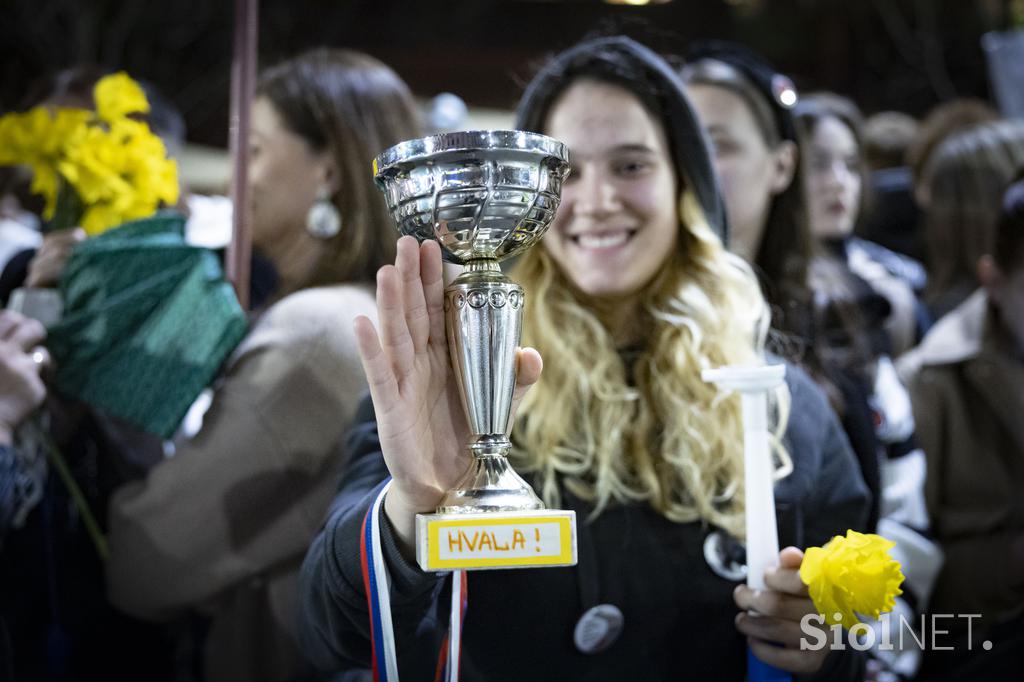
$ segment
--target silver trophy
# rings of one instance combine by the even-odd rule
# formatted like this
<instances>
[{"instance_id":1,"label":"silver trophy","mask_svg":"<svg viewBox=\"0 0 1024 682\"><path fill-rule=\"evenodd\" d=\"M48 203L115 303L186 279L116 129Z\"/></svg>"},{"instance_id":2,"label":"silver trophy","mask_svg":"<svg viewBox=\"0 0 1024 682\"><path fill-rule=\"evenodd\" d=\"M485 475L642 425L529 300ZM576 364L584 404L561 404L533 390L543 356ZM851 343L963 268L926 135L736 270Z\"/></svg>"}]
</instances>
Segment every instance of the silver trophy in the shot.
<instances>
[{"instance_id":1,"label":"silver trophy","mask_svg":"<svg viewBox=\"0 0 1024 682\"><path fill-rule=\"evenodd\" d=\"M499 262L533 246L542 238L559 205L561 185L569 170L567 146L543 135L519 131L471 131L437 135L400 143L380 154L374 161L375 182L383 192L400 232L421 240L436 239L448 261L465 266L465 270L445 290L444 306L451 361L473 438L468 445L474 461L464 478L444 496L437 511L444 515L486 512L514 512L543 509L543 502L508 463L511 403L516 377L515 351L520 342L524 301L524 290L501 273Z\"/></svg>"}]
</instances>

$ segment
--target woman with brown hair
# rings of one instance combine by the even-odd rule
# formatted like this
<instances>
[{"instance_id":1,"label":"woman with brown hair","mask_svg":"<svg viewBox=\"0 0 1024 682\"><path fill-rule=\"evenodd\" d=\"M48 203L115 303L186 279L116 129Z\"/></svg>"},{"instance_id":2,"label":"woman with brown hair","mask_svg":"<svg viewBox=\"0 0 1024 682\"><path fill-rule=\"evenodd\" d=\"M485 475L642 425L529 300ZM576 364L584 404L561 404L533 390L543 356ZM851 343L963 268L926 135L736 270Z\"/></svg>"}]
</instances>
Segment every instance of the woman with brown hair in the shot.
<instances>
[{"instance_id":1,"label":"woman with brown hair","mask_svg":"<svg viewBox=\"0 0 1024 682\"><path fill-rule=\"evenodd\" d=\"M935 522L934 535L946 553L946 560L928 610L933 614L976 614L972 628L956 618L949 622L949 645L926 652L922 679L965 680L1016 679L1024 667L1024 502L1020 493L1024 485L1024 288L1024 164L1014 183L1002 195L996 187L991 188L996 217L976 265L979 288L934 326L917 349L900 360L912 392L921 440L928 457L927 502ZM989 123L964 136L975 138L993 133Z\"/></svg>"},{"instance_id":2,"label":"woman with brown hair","mask_svg":"<svg viewBox=\"0 0 1024 682\"><path fill-rule=\"evenodd\" d=\"M939 319L966 300L980 286L976 265L981 256L991 252L999 210L1000 192L1024 164L1024 123L1017 121L995 121L979 124L951 136L936 147L922 171L921 186L930 199L925 211L925 241L929 257L930 279L926 300L934 320Z\"/></svg>"},{"instance_id":3,"label":"woman with brown hair","mask_svg":"<svg viewBox=\"0 0 1024 682\"><path fill-rule=\"evenodd\" d=\"M372 282L379 264L394 260L394 241L391 220L367 169L368 160L402 134L418 129L417 114L409 93L393 72L372 57L351 51L320 49L267 69L260 77L254 102L250 176L253 199L253 243L273 261L281 280L280 297L306 287L343 282Z\"/></svg>"},{"instance_id":4,"label":"woman with brown hair","mask_svg":"<svg viewBox=\"0 0 1024 682\"><path fill-rule=\"evenodd\" d=\"M828 91L805 96L796 110L804 158L808 221L812 236L841 267L861 280L887 304L888 310L881 318L886 337L882 342L886 351L895 357L914 346L921 326L918 304L909 282L922 280L921 266L912 260L855 237L854 230L868 203L868 185L867 168L863 153L863 117L856 105L849 99Z\"/></svg>"},{"instance_id":5,"label":"woman with brown hair","mask_svg":"<svg viewBox=\"0 0 1024 682\"><path fill-rule=\"evenodd\" d=\"M806 220L802 172L795 125L791 110L798 96L792 82L785 76L775 71L759 56L740 45L719 41L702 42L689 51L681 75L710 141L730 225L730 250L746 260L759 276L766 299L773 308L773 327L791 334L806 336L805 312L811 303L807 282L809 265L814 251Z\"/></svg>"},{"instance_id":6,"label":"woman with brown hair","mask_svg":"<svg viewBox=\"0 0 1024 682\"><path fill-rule=\"evenodd\" d=\"M416 111L409 89L387 66L367 55L341 50L314 50L267 70L261 77L254 105L251 166L254 244L273 263L281 278L276 300L262 313L223 371L199 432L136 482L121 487L112 498L109 513L109 594L115 605L136 616L159 620L194 608L212 618L205 646L205 673L208 680L290 680L304 671L294 639L296 577L299 563L326 510L344 457L340 438L365 387L351 322L358 314L375 316L373 273L394 255L394 233L383 198L373 186L366 161L379 149L420 134Z\"/></svg>"}]
</instances>

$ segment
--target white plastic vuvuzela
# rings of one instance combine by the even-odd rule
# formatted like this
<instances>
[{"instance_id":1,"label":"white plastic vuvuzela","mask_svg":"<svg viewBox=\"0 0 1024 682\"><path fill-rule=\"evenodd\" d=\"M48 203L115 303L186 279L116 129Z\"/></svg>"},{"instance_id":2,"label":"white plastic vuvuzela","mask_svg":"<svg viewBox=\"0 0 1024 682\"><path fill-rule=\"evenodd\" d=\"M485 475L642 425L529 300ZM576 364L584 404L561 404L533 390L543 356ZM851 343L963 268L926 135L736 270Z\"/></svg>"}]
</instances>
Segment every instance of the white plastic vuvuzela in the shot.
<instances>
[{"instance_id":1,"label":"white plastic vuvuzela","mask_svg":"<svg viewBox=\"0 0 1024 682\"><path fill-rule=\"evenodd\" d=\"M727 390L735 390L741 394L744 437L744 464L747 573L747 585L753 589L765 590L764 575L765 569L778 565L779 550L774 495L774 486L768 424L767 394L785 380L785 365L757 366L731 366L702 371L702 378Z\"/></svg>"}]
</instances>

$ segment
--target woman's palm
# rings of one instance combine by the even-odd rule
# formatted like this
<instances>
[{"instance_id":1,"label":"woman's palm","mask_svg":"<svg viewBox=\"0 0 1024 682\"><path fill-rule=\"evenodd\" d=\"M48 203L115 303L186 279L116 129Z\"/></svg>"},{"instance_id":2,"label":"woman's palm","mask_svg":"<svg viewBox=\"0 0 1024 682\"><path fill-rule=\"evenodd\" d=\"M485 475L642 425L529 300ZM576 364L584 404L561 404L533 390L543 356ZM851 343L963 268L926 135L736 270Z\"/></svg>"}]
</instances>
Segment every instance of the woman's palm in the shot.
<instances>
[{"instance_id":1,"label":"woman's palm","mask_svg":"<svg viewBox=\"0 0 1024 682\"><path fill-rule=\"evenodd\" d=\"M392 489L407 511L426 512L434 510L446 491L453 487L468 469L471 459L467 446L470 433L449 359L443 305L444 291L440 247L431 240L418 245L411 236L399 239L395 265L381 268L376 279L380 334L366 317L356 318L356 333L375 408L382 451L394 481ZM521 349L518 356L517 390L513 397L513 406L539 377L542 359L533 349Z\"/></svg>"},{"instance_id":2,"label":"woman's palm","mask_svg":"<svg viewBox=\"0 0 1024 682\"><path fill-rule=\"evenodd\" d=\"M377 409L390 412L385 420L378 410L378 423L382 449L390 471L397 484L401 484L409 496L423 512L434 508L446 491L454 486L469 466L471 456L466 448L470 435L457 387L449 365L447 344L430 341L428 351L416 357L414 371L397 382L400 399L391 406L381 406Z\"/></svg>"}]
</instances>

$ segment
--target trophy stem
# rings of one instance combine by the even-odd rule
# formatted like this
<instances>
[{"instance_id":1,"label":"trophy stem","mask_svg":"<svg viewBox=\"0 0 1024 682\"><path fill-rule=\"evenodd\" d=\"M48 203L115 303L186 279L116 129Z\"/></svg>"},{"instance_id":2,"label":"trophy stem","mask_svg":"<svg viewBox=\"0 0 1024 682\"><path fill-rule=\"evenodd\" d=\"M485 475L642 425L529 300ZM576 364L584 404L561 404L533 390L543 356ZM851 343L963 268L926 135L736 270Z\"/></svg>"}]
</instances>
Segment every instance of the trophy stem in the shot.
<instances>
[{"instance_id":1,"label":"trophy stem","mask_svg":"<svg viewBox=\"0 0 1024 682\"><path fill-rule=\"evenodd\" d=\"M521 338L523 289L502 274L496 260L481 259L469 262L467 270L445 289L446 324L452 365L469 426L475 438L468 446L474 457L470 469L457 486L446 494L439 507L440 512L460 513L542 509L543 504L531 488L512 468L508 461L511 406L516 376L515 353Z\"/></svg>"}]
</instances>

